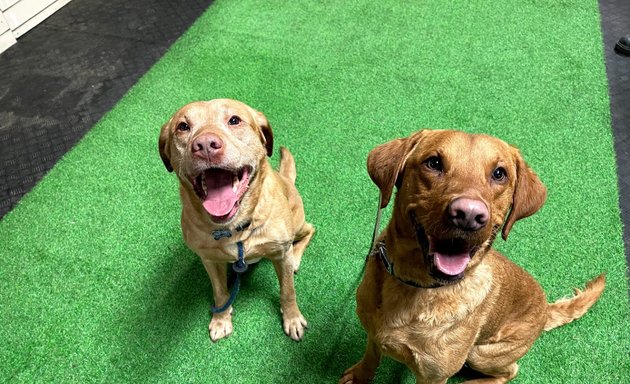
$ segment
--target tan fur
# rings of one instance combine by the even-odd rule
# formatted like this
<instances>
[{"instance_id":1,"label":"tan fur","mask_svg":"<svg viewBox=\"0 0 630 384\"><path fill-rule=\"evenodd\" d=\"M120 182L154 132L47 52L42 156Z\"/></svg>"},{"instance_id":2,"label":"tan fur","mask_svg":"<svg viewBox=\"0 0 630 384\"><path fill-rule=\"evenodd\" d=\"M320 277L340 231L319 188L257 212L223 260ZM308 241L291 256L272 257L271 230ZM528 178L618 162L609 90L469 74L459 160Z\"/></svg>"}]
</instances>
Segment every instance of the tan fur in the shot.
<instances>
[{"instance_id":1,"label":"tan fur","mask_svg":"<svg viewBox=\"0 0 630 384\"><path fill-rule=\"evenodd\" d=\"M532 276L490 247L501 225L506 239L514 222L535 213L545 202L546 189L534 172L527 166L517 149L496 138L453 131L424 131L378 146L368 156L368 172L381 191L383 208L388 204L394 185L398 186L391 222L379 237L385 242L388 257L394 264L394 276L389 275L378 257L369 257L364 276L357 291L357 313L368 335L367 346L364 358L344 373L339 383L364 383L373 378L383 353L402 362L415 374L418 383L444 383L466 364L487 376L470 383L504 383L514 378L518 371L517 361L527 352L544 329L550 329L581 317L602 293L605 283L603 275L589 283L584 292L577 290L573 298L547 304L544 292ZM463 273L463 278L449 283L432 273L432 256L417 238L411 214L429 237L444 239L463 239L469 247L478 247ZM464 231L454 227L444 215L449 203L462 196L483 202L488 208L490 217L487 226L477 230ZM443 163L443 170L437 171L428 166L428 159L437 155ZM446 284L437 288L419 288L402 283L399 278L426 287L436 283ZM506 178L498 180L491 176L500 167L506 171Z\"/></svg>"},{"instance_id":2,"label":"tan fur","mask_svg":"<svg viewBox=\"0 0 630 384\"><path fill-rule=\"evenodd\" d=\"M293 185L296 179L296 171L295 162L292 155L286 148L282 147L281 150L281 157L280 164L279 173L284 176L290 180Z\"/></svg>"},{"instance_id":3,"label":"tan fur","mask_svg":"<svg viewBox=\"0 0 630 384\"><path fill-rule=\"evenodd\" d=\"M302 339L307 323L297 305L293 275L298 270L303 253L315 230L305 219L302 200L295 187L295 165L293 157L286 148L282 148L281 174L272 169L266 157L271 156L273 148L273 137L270 125L263 114L238 101L226 99L219 99L211 101L190 103L182 108L162 127L159 143L160 155L167 169L175 171L179 179L182 208L181 226L185 242L201 258L212 283L215 306L219 307L226 303L229 296L227 281L227 265L237 260L237 242L242 241L244 245L245 262L251 263L265 257L272 261L280 283L280 303L285 333L295 340ZM239 208L235 215L226 222L216 222L204 209L200 197L196 194L191 180L203 170L212 166L238 169L245 166L251 167L249 187L241 198ZM201 160L192 154L192 144L195 139L208 134L216 135L222 140L224 153L216 160ZM214 314L209 325L210 338L214 341L229 336L233 330L230 307L225 312ZM215 240L211 233L218 229L231 229L232 237ZM236 126L229 126L228 121L233 116L238 116L242 122ZM235 227L246 222L252 222L244 231L237 231ZM186 123L190 129L186 131L177 130L180 123Z\"/></svg>"},{"instance_id":4,"label":"tan fur","mask_svg":"<svg viewBox=\"0 0 630 384\"><path fill-rule=\"evenodd\" d=\"M598 299L601 295L605 287L605 275L602 274L588 283L584 291L574 288L575 296L568 298L558 300L554 303L548 304L548 317L544 328L545 332L571 322L583 316L586 312Z\"/></svg>"}]
</instances>

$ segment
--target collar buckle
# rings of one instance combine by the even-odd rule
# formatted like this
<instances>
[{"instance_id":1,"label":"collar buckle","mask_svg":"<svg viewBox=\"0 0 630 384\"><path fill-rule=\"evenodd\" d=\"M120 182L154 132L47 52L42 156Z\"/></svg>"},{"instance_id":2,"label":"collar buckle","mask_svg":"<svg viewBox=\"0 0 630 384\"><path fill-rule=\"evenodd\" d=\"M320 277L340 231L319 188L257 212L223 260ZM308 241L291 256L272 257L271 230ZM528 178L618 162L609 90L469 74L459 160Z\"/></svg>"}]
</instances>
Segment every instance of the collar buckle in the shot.
<instances>
[{"instance_id":1,"label":"collar buckle","mask_svg":"<svg viewBox=\"0 0 630 384\"><path fill-rule=\"evenodd\" d=\"M384 266L389 274L393 276L394 274L393 264L387 257L386 252L385 243L381 241L382 242L377 242L375 245L375 251L378 255Z\"/></svg>"}]
</instances>

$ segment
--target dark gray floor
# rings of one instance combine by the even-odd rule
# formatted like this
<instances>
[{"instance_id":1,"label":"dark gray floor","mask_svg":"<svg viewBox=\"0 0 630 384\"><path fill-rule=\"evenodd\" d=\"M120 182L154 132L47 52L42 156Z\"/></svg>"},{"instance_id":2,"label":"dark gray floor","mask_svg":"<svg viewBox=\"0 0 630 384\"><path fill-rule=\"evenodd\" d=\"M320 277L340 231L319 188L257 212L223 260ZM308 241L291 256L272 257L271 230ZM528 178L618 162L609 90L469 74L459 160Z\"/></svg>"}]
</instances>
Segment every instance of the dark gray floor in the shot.
<instances>
[{"instance_id":1,"label":"dark gray floor","mask_svg":"<svg viewBox=\"0 0 630 384\"><path fill-rule=\"evenodd\" d=\"M620 194L620 207L622 219L624 226L624 242L627 261L630 266L630 133L630 56L619 55L614 49L615 44L621 36L630 34L630 0L600 0L600 11L602 15L602 29L604 37L604 41L611 108L612 126L615 139L615 148L617 155L617 169Z\"/></svg>"},{"instance_id":2,"label":"dark gray floor","mask_svg":"<svg viewBox=\"0 0 630 384\"><path fill-rule=\"evenodd\" d=\"M13 208L20 198L36 184L66 151L76 144L79 140L163 54L167 49L195 20L211 4L212 0L149 1L145 0L128 1L112 0L104 8L102 0L77 0L71 2L54 15L19 39L19 43L0 55L0 180L0 218ZM611 103L612 125L614 131L618 166L620 193L620 206L625 227L624 238L626 254L630 260L630 153L630 57L618 55L613 49L615 43L623 34L630 34L630 0L600 0ZM575 49L579 49L579 42L575 42Z\"/></svg>"},{"instance_id":3,"label":"dark gray floor","mask_svg":"<svg viewBox=\"0 0 630 384\"><path fill-rule=\"evenodd\" d=\"M18 43L0 55L0 159L0 219L42 178L61 156L77 143L81 138L165 52L168 48L198 17L211 4L213 0L160 0L108 1L105 8L102 1L92 0L73 1L19 39Z\"/></svg>"}]
</instances>

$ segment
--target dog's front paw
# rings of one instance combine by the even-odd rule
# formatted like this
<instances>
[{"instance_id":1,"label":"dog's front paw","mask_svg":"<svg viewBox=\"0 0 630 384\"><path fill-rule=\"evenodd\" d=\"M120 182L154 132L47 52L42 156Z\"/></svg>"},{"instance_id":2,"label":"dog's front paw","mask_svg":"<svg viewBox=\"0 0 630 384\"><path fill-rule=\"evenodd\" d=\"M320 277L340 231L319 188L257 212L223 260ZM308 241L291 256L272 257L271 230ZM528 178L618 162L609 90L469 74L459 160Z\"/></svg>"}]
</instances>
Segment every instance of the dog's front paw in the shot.
<instances>
[{"instance_id":1,"label":"dog's front paw","mask_svg":"<svg viewBox=\"0 0 630 384\"><path fill-rule=\"evenodd\" d=\"M358 363L346 370L339 380L337 384L368 384L373 377L375 375L371 372L367 373L361 368L361 363Z\"/></svg>"},{"instance_id":2,"label":"dog's front paw","mask_svg":"<svg viewBox=\"0 0 630 384\"><path fill-rule=\"evenodd\" d=\"M233 331L233 327L230 315L226 316L222 316L214 315L209 325L209 334L212 341L215 342L223 338L225 338L231 335Z\"/></svg>"},{"instance_id":3,"label":"dog's front paw","mask_svg":"<svg viewBox=\"0 0 630 384\"><path fill-rule=\"evenodd\" d=\"M305 330L308 326L306 319L298 311L297 315L291 317L287 316L283 316L283 327L285 334L291 338L296 341L300 341L304 335Z\"/></svg>"}]
</instances>

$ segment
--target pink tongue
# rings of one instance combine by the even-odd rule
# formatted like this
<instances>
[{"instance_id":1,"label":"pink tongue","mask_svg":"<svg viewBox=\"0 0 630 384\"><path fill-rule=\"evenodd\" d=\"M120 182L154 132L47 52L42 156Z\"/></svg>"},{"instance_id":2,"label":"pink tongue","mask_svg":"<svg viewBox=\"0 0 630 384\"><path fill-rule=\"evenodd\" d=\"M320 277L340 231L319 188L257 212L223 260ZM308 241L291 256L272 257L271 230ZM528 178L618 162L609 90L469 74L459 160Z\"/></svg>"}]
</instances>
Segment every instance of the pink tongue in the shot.
<instances>
[{"instance_id":1,"label":"pink tongue","mask_svg":"<svg viewBox=\"0 0 630 384\"><path fill-rule=\"evenodd\" d=\"M451 276L455 276L461 274L466 268L470 260L469 253L465 253L452 255L446 255L435 252L434 255L435 265L439 271L447 275Z\"/></svg>"},{"instance_id":2,"label":"pink tongue","mask_svg":"<svg viewBox=\"0 0 630 384\"><path fill-rule=\"evenodd\" d=\"M216 217L224 216L230 213L238 200L237 194L233 191L232 186L234 175L229 171L213 169L206 171L205 178L207 191L207 195L203 203L204 207L209 214Z\"/></svg>"}]
</instances>

